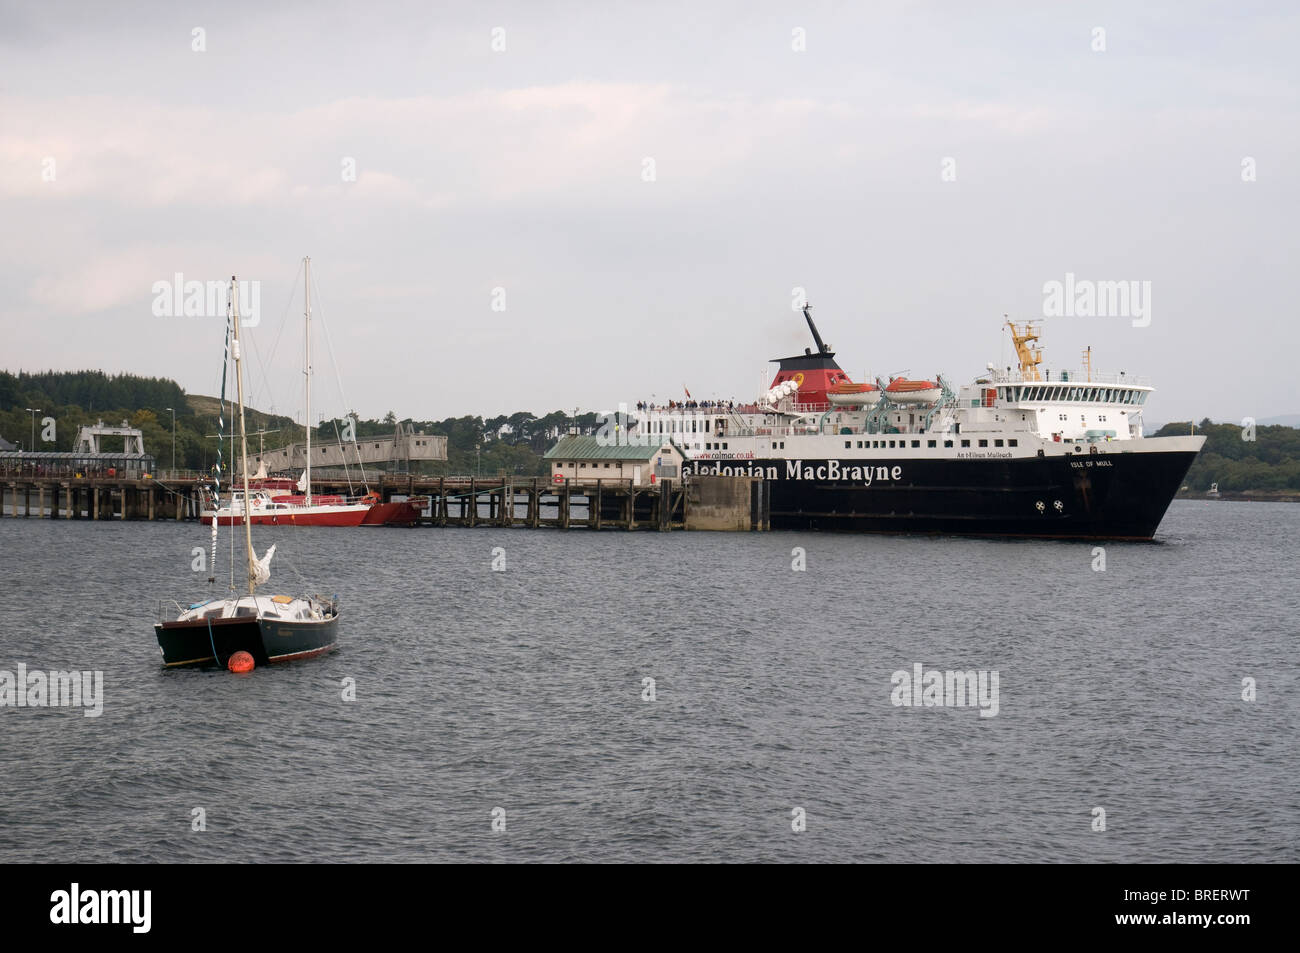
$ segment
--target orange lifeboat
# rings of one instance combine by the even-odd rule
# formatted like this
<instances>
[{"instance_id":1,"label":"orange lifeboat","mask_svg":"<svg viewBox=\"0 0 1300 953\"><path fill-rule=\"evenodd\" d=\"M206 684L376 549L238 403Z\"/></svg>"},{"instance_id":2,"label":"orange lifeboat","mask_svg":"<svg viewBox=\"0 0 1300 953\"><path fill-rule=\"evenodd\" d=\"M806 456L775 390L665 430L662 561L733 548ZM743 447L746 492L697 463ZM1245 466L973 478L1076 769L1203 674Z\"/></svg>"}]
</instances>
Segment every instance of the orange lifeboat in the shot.
<instances>
[{"instance_id":1,"label":"orange lifeboat","mask_svg":"<svg viewBox=\"0 0 1300 953\"><path fill-rule=\"evenodd\" d=\"M942 389L936 382L924 380L911 380L901 377L891 379L884 392L893 402L903 404L930 404L935 402L942 396Z\"/></svg>"},{"instance_id":2,"label":"orange lifeboat","mask_svg":"<svg viewBox=\"0 0 1300 953\"><path fill-rule=\"evenodd\" d=\"M836 406L872 406L880 401L880 390L877 385L866 383L853 383L845 382L829 388L826 393L829 403Z\"/></svg>"}]
</instances>

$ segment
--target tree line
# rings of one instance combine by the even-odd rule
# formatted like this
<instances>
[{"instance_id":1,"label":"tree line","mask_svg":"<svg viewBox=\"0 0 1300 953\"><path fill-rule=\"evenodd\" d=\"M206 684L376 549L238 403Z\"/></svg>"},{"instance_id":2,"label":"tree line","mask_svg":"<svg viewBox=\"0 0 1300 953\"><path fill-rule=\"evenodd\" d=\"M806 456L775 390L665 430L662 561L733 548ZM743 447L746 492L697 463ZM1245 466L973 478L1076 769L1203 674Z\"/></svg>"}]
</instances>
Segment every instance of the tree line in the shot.
<instances>
[{"instance_id":1,"label":"tree line","mask_svg":"<svg viewBox=\"0 0 1300 953\"><path fill-rule=\"evenodd\" d=\"M1216 424L1206 418L1196 425L1195 432L1207 436L1205 444L1193 463L1184 482L1191 490L1204 492L1215 482L1221 491L1300 489L1300 429L1282 425L1251 427L1228 423ZM1166 424L1153 436L1188 435L1191 431L1191 421Z\"/></svg>"},{"instance_id":2,"label":"tree line","mask_svg":"<svg viewBox=\"0 0 1300 953\"><path fill-rule=\"evenodd\" d=\"M0 437L29 451L72 451L78 429L102 419L106 425L127 424L142 431L146 451L154 456L159 469L172 466L174 409L175 467L206 472L215 461L219 426L219 399L187 394L174 380L92 371L0 372ZM600 423L596 414L556 411L541 416L527 411L489 417L463 416L424 420L400 419L391 411L383 418L350 421L356 438L393 435L398 427L447 437L447 462L411 462L413 471L434 475L481 474L547 475L543 454L560 436L574 428L585 434L595 433ZM263 445L268 450L305 440L305 429L289 417L245 409L250 452ZM348 418L321 421L313 432L313 442L334 443L347 433ZM223 430L228 436L236 425L228 402ZM105 450L122 450L122 438L103 438ZM54 419L53 440L46 441L46 417ZM256 431L269 431L259 441ZM223 451L229 465L229 447Z\"/></svg>"}]
</instances>

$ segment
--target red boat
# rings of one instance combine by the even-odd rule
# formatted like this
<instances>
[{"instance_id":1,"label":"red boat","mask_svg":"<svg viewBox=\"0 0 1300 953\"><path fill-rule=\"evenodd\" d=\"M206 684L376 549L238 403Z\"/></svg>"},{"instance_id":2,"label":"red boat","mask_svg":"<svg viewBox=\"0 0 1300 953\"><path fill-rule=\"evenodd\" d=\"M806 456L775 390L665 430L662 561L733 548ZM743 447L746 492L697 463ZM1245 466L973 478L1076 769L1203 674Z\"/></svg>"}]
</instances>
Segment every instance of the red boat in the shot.
<instances>
[{"instance_id":1,"label":"red boat","mask_svg":"<svg viewBox=\"0 0 1300 953\"><path fill-rule=\"evenodd\" d=\"M424 508L427 504L427 498L412 498L407 500L387 503L374 502L361 525L413 525L420 517Z\"/></svg>"},{"instance_id":2,"label":"red boat","mask_svg":"<svg viewBox=\"0 0 1300 953\"><path fill-rule=\"evenodd\" d=\"M249 521L252 525L336 526L357 526L362 524L373 505L368 501L350 502L339 496L312 496L309 504L306 497L272 496L269 490L250 490ZM242 491L235 491L230 501L223 505L203 510L201 516L202 522L226 526L243 525L245 514L244 495Z\"/></svg>"}]
</instances>

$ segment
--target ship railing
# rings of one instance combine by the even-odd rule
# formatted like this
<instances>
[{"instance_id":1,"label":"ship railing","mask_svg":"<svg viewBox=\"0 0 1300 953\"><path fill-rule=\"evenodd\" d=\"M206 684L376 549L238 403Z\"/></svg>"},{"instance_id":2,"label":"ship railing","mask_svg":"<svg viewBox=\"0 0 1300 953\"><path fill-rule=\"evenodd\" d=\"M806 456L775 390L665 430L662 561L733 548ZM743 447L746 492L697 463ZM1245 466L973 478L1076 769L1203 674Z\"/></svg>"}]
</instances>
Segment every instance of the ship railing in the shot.
<instances>
[{"instance_id":1,"label":"ship railing","mask_svg":"<svg viewBox=\"0 0 1300 953\"><path fill-rule=\"evenodd\" d=\"M1057 383L1072 384L1117 384L1131 386L1153 386L1149 377L1128 374L1123 372L1089 372L1084 369L1066 369L1062 371L1050 372L1044 371L1037 381L1017 371L1008 372L1002 371L980 376L984 380L993 385L1014 384L1053 384Z\"/></svg>"}]
</instances>

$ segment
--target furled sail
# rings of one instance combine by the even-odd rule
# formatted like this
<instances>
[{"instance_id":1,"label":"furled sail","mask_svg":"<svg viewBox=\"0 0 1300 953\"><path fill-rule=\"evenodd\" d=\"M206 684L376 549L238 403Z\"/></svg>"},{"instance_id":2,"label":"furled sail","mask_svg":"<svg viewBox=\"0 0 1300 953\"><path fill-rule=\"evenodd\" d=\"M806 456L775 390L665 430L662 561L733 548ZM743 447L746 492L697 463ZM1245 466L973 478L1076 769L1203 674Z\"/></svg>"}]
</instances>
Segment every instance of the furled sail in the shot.
<instances>
[{"instance_id":1,"label":"furled sail","mask_svg":"<svg viewBox=\"0 0 1300 953\"><path fill-rule=\"evenodd\" d=\"M270 564L275 552L276 546L274 543L267 551L264 556L254 561L254 585L260 585L265 584L270 579Z\"/></svg>"}]
</instances>

